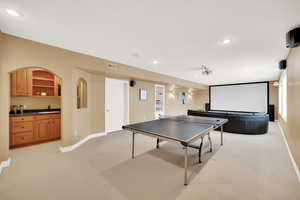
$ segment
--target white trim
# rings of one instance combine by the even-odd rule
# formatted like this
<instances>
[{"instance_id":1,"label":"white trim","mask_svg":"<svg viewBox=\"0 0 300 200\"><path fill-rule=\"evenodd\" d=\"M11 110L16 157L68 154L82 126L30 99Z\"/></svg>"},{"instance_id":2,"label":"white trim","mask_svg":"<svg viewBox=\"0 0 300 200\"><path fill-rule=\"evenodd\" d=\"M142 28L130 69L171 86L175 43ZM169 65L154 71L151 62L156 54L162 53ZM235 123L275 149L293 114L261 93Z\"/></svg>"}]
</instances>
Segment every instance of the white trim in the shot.
<instances>
[{"instance_id":1,"label":"white trim","mask_svg":"<svg viewBox=\"0 0 300 200\"><path fill-rule=\"evenodd\" d=\"M156 94L156 88L159 87L163 88L163 94L164 92L163 99L163 113L162 113L164 116L165 112L165 106L166 96L166 92L165 85L163 85L155 84L155 97L154 101L155 105L155 109L154 112L155 118L157 118L156 107L156 100L157 94L156 96L157 92Z\"/></svg>"},{"instance_id":2,"label":"white trim","mask_svg":"<svg viewBox=\"0 0 300 200\"><path fill-rule=\"evenodd\" d=\"M109 115L108 111L109 113L108 102L109 102L108 97L109 86L108 81L109 83L109 78L105 78L105 130L107 133L108 129L109 124L108 126L108 119Z\"/></svg>"},{"instance_id":3,"label":"white trim","mask_svg":"<svg viewBox=\"0 0 300 200\"><path fill-rule=\"evenodd\" d=\"M291 160L292 164L297 176L299 184L300 182L300 172L298 167L291 152L290 148L288 144L287 139L281 126L279 122L276 124L278 124L281 134L284 140L284 142L287 148L289 156Z\"/></svg>"},{"instance_id":4,"label":"white trim","mask_svg":"<svg viewBox=\"0 0 300 200\"><path fill-rule=\"evenodd\" d=\"M0 162L0 175L3 169L4 168L9 167L11 164L11 158L8 159L8 160Z\"/></svg>"},{"instance_id":5,"label":"white trim","mask_svg":"<svg viewBox=\"0 0 300 200\"><path fill-rule=\"evenodd\" d=\"M86 142L91 139L104 136L108 134L104 132L102 133L97 133L89 135L84 138L77 143L73 145L64 147L61 147L59 148L61 152L69 152L74 150L79 147Z\"/></svg>"},{"instance_id":6,"label":"white trim","mask_svg":"<svg viewBox=\"0 0 300 200\"><path fill-rule=\"evenodd\" d=\"M130 101L129 103L130 99L130 85L129 81L126 81L125 79L125 84L127 84L127 115L126 124L127 124L131 123L129 122L130 120L130 116L129 114L130 110L129 112L130 108Z\"/></svg>"}]
</instances>

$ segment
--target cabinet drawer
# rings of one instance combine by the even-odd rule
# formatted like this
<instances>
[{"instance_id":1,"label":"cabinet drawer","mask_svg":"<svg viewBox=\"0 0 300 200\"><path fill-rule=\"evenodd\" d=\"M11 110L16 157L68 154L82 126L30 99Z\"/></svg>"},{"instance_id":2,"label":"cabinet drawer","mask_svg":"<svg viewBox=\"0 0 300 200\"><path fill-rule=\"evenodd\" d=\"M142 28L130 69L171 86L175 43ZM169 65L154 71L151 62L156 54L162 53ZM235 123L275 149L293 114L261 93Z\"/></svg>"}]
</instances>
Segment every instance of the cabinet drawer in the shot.
<instances>
[{"instance_id":1,"label":"cabinet drawer","mask_svg":"<svg viewBox=\"0 0 300 200\"><path fill-rule=\"evenodd\" d=\"M34 141L34 136L32 131L28 132L26 132L16 135L12 135L12 145L19 145L29 143Z\"/></svg>"},{"instance_id":2,"label":"cabinet drawer","mask_svg":"<svg viewBox=\"0 0 300 200\"><path fill-rule=\"evenodd\" d=\"M22 122L33 121L33 116L24 116L20 117L11 117L12 122Z\"/></svg>"},{"instance_id":3,"label":"cabinet drawer","mask_svg":"<svg viewBox=\"0 0 300 200\"><path fill-rule=\"evenodd\" d=\"M61 118L61 114L53 114L48 116L52 119L60 119Z\"/></svg>"},{"instance_id":4,"label":"cabinet drawer","mask_svg":"<svg viewBox=\"0 0 300 200\"><path fill-rule=\"evenodd\" d=\"M50 115L46 114L48 115L37 115L35 116L35 120L41 120L50 119Z\"/></svg>"},{"instance_id":5,"label":"cabinet drawer","mask_svg":"<svg viewBox=\"0 0 300 200\"><path fill-rule=\"evenodd\" d=\"M59 114L49 114L45 115L39 115L35 116L35 120L39 120L52 119L57 119L61 117L61 115Z\"/></svg>"},{"instance_id":6,"label":"cabinet drawer","mask_svg":"<svg viewBox=\"0 0 300 200\"><path fill-rule=\"evenodd\" d=\"M12 132L13 134L22 132L33 131L33 122L14 122L12 125Z\"/></svg>"}]
</instances>

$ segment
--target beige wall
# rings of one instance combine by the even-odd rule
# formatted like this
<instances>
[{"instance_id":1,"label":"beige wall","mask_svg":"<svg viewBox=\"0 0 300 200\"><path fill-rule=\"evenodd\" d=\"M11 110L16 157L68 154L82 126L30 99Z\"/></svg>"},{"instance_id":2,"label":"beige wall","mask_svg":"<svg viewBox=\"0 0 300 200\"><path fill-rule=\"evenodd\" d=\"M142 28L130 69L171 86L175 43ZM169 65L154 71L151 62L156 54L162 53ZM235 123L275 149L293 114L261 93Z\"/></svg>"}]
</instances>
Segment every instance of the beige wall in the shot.
<instances>
[{"instance_id":1,"label":"beige wall","mask_svg":"<svg viewBox=\"0 0 300 200\"><path fill-rule=\"evenodd\" d=\"M165 85L165 115L183 115L187 114L187 109L204 109L204 105L208 100L208 94L207 90L195 91L191 91L188 89L176 88L172 85ZM135 87L130 87L130 122L133 123L149 120L155 119L155 85L156 83L144 81L137 81ZM146 88L148 92L148 99L145 101L139 101L139 88ZM178 100L178 92L186 92L187 93L185 104L180 104Z\"/></svg>"},{"instance_id":2,"label":"beige wall","mask_svg":"<svg viewBox=\"0 0 300 200\"><path fill-rule=\"evenodd\" d=\"M105 131L105 77L102 75L95 75L91 74L91 89L90 93L91 95L91 108L92 112L90 112L90 120L91 124L90 125L91 129L90 133L100 133Z\"/></svg>"},{"instance_id":3,"label":"beige wall","mask_svg":"<svg viewBox=\"0 0 300 200\"><path fill-rule=\"evenodd\" d=\"M91 109L91 101L92 97L91 88L92 82L90 73L77 69L73 69L72 74L72 100L73 120L72 141L78 141L82 139L91 133L91 125L90 120L91 122L91 116L90 114L92 110ZM87 108L83 108L79 109L77 107L77 85L78 81L81 77L82 78L87 82Z\"/></svg>"},{"instance_id":4,"label":"beige wall","mask_svg":"<svg viewBox=\"0 0 300 200\"><path fill-rule=\"evenodd\" d=\"M161 84L173 84L189 88L198 88L202 89L207 88L200 84L136 68L102 59L73 52L5 34L0 33L0 120L1 124L0 129L0 162L9 158L9 114L10 100L9 73L20 68L31 67L42 67L59 76L62 80L62 96L61 100L62 118L62 133L61 146L66 146L74 144L87 135L96 132L102 132L104 128L104 77L106 76L130 79L142 79L149 83L154 81ZM78 76L78 69L85 72L90 72L84 74L89 81L89 95L94 94L90 99L89 106L89 110L83 111L76 111L76 86L75 81ZM131 120L148 119L154 116L145 110L146 115L139 115L137 110L131 110L133 114ZM136 103L144 109L149 108L143 104ZM114 63L115 67L108 67L108 63ZM103 76L96 78L91 75ZM100 90L99 94L92 92ZM99 100L99 104L95 103Z\"/></svg>"},{"instance_id":5,"label":"beige wall","mask_svg":"<svg viewBox=\"0 0 300 200\"><path fill-rule=\"evenodd\" d=\"M0 124L1 122L0 129L0 162L6 160L7 160L8 156L9 148L9 142L8 144L9 135L7 134L8 126L8 120L6 114L5 116L5 112L8 112L9 109L6 109L9 103L10 99L9 100L9 95L4 95L7 91L7 86L6 86L9 82L8 78L7 77L5 81L5 71L6 71L3 66L3 60L4 52L3 54L4 44L4 38L0 32L0 113L4 113L0 115Z\"/></svg>"},{"instance_id":6,"label":"beige wall","mask_svg":"<svg viewBox=\"0 0 300 200\"><path fill-rule=\"evenodd\" d=\"M300 117L300 47L296 47L298 48L291 49L287 59L287 67L288 81L287 112L287 121L284 121L280 116L280 123L282 127L287 138L287 140L294 158L299 169L300 169L300 125L299 121Z\"/></svg>"},{"instance_id":7,"label":"beige wall","mask_svg":"<svg viewBox=\"0 0 300 200\"><path fill-rule=\"evenodd\" d=\"M179 88L177 89L173 89L172 86L168 86L166 89L166 101L165 110L166 108L165 114L168 115L186 115L188 109L198 109L201 107L201 103L197 99L196 92L191 91L188 89L183 89ZM179 95L180 92L184 92L186 93L185 104L180 104L178 99Z\"/></svg>"},{"instance_id":8,"label":"beige wall","mask_svg":"<svg viewBox=\"0 0 300 200\"><path fill-rule=\"evenodd\" d=\"M198 107L195 109L205 110L205 103L209 103L209 91L208 89L206 90L200 90L196 92L195 93L195 103Z\"/></svg>"},{"instance_id":9,"label":"beige wall","mask_svg":"<svg viewBox=\"0 0 300 200\"><path fill-rule=\"evenodd\" d=\"M129 94L129 121L130 123L134 123L154 119L155 103L154 101L155 97L155 92L154 83L143 81L136 81L136 85L134 87L130 87ZM140 101L139 98L139 89L142 88L146 88L148 97L146 101Z\"/></svg>"},{"instance_id":10,"label":"beige wall","mask_svg":"<svg viewBox=\"0 0 300 200\"><path fill-rule=\"evenodd\" d=\"M10 99L11 105L24 105L25 107L25 109L47 109L49 104L50 106L51 104L51 108L60 108L61 101L60 98L51 98L53 97L46 98L42 98L24 97L11 97L11 101Z\"/></svg>"}]
</instances>

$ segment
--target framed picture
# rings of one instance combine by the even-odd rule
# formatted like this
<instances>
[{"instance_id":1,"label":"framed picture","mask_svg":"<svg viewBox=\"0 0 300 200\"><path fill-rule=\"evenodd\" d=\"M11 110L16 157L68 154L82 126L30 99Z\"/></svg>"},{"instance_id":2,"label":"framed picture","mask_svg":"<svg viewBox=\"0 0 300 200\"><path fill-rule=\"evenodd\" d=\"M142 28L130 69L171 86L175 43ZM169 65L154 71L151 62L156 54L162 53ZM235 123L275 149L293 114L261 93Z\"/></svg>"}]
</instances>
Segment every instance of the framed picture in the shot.
<instances>
[{"instance_id":1,"label":"framed picture","mask_svg":"<svg viewBox=\"0 0 300 200\"><path fill-rule=\"evenodd\" d=\"M185 92L179 92L178 96L179 104L185 104L185 100L186 94Z\"/></svg>"},{"instance_id":2,"label":"framed picture","mask_svg":"<svg viewBox=\"0 0 300 200\"><path fill-rule=\"evenodd\" d=\"M140 88L139 91L139 98L142 102L143 101L147 100L147 89L145 88Z\"/></svg>"}]
</instances>

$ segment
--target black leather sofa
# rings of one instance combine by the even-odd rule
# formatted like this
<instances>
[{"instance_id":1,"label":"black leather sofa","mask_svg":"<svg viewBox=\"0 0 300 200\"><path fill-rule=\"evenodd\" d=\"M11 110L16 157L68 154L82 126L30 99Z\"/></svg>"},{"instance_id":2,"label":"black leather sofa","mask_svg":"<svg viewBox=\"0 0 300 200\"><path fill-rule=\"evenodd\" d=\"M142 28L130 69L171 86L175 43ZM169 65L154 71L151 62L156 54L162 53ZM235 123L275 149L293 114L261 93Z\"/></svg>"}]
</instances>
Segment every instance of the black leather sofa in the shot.
<instances>
[{"instance_id":1,"label":"black leather sofa","mask_svg":"<svg viewBox=\"0 0 300 200\"><path fill-rule=\"evenodd\" d=\"M268 132L269 115L265 113L261 113L239 112L234 112L216 111L212 111L192 110L188 110L188 115L199 116L214 117L225 118L229 120L224 126L223 129L226 132L234 133L247 134L264 134Z\"/></svg>"}]
</instances>

